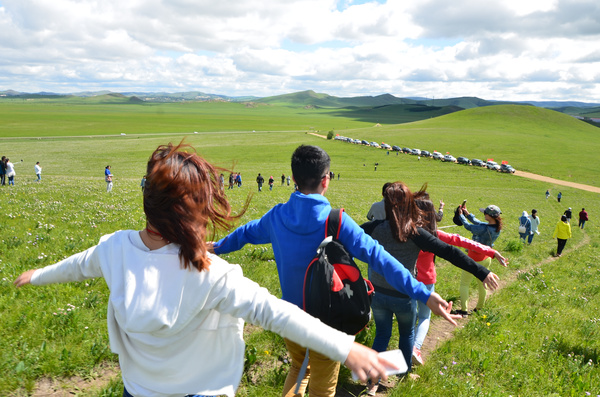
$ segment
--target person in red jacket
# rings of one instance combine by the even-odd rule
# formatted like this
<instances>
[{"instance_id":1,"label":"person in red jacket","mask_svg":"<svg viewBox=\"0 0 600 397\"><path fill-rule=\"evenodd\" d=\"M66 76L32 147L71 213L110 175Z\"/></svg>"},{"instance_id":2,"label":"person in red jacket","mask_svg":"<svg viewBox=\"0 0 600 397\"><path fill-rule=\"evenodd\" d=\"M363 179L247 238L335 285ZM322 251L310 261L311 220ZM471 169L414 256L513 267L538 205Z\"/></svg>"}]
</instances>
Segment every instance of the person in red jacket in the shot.
<instances>
[{"instance_id":1,"label":"person in red jacket","mask_svg":"<svg viewBox=\"0 0 600 397\"><path fill-rule=\"evenodd\" d=\"M418 207L424 212L425 216L423 228L435 235L442 241L450 245L468 249L484 256L496 258L503 266L507 266L508 262L499 252L488 246L481 244L457 234L450 234L438 229L437 228L437 215L433 202L429 200L429 196L424 194L417 196L415 201ZM421 353L421 348L429 329L431 312L426 306L418 302L417 305L417 324L415 328L415 337L413 351L413 359L416 364L423 365L423 360ZM424 251L420 251L416 264L417 270L417 280L423 282L430 291L434 291L436 281L435 258L435 254Z\"/></svg>"},{"instance_id":2,"label":"person in red jacket","mask_svg":"<svg viewBox=\"0 0 600 397\"><path fill-rule=\"evenodd\" d=\"M579 214L579 227L582 229L584 229L585 222L588 221L588 214L586 210L585 212L585 208L582 208L582 209Z\"/></svg>"}]
</instances>

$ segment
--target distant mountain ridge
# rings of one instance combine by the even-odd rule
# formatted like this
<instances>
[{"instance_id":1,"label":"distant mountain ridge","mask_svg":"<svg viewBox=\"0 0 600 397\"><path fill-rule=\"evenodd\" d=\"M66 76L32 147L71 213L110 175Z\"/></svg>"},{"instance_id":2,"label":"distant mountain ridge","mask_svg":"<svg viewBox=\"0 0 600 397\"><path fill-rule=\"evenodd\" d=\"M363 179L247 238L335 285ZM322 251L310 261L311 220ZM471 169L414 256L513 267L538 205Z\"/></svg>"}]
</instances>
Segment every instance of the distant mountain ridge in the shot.
<instances>
[{"instance_id":1,"label":"distant mountain ridge","mask_svg":"<svg viewBox=\"0 0 600 397\"><path fill-rule=\"evenodd\" d=\"M37 98L50 97L54 98L67 97L75 97L90 98L116 94L126 97L135 97L134 101L153 102L211 101L238 102L252 102L283 105L310 106L328 108L375 107L394 105L422 105L436 107L455 107L466 109L488 106L506 104L528 105L552 109L565 113L578 115L591 112L597 112L600 108L600 103L591 103L572 101L504 101L488 100L476 97L440 98L427 98L419 97L401 98L387 93L375 96L338 97L309 90L268 97L242 96L237 97L193 91L169 93L161 92L125 92L115 93L107 90L97 91L87 91L62 94L48 92L28 93L11 90L0 91L0 97L29 98Z\"/></svg>"}]
</instances>

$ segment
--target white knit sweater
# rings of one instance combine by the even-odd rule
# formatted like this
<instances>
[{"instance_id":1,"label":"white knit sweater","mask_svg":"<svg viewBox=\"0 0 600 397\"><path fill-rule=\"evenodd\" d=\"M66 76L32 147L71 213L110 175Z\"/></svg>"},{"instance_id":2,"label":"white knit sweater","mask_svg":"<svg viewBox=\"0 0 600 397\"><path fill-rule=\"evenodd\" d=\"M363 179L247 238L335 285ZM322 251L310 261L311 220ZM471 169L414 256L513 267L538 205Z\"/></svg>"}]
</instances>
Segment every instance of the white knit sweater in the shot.
<instances>
[{"instance_id":1,"label":"white knit sweater","mask_svg":"<svg viewBox=\"0 0 600 397\"><path fill-rule=\"evenodd\" d=\"M244 320L262 327L328 356L334 360L344 362L351 348L353 337L333 329L307 314L294 305L276 298L252 281L243 276L240 266L230 264L214 255L209 256L212 262L209 271L186 270L181 267L178 255L179 246L170 244L160 249L151 251L143 244L138 231L126 230L102 237L98 245L55 264L36 271L30 282L35 285L74 281L103 276L110 290L107 319L111 350L118 354L125 387L133 396L164 397L179 397L187 394L226 395L233 396L242 376L244 357L243 326Z\"/></svg>"}]
</instances>

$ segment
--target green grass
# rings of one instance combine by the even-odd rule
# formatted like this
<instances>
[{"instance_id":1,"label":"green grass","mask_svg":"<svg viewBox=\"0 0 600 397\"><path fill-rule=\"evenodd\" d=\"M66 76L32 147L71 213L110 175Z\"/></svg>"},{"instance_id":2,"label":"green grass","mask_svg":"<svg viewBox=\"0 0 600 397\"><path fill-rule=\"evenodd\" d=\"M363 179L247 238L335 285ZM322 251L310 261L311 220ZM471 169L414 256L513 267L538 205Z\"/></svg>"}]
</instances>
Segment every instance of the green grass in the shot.
<instances>
[{"instance_id":1,"label":"green grass","mask_svg":"<svg viewBox=\"0 0 600 397\"><path fill-rule=\"evenodd\" d=\"M177 103L134 103L122 102L116 97L117 103L93 101L89 99L76 98L59 100L43 99L34 99L27 101L18 101L0 100L0 137L38 137L104 135L165 133L189 133L195 131L280 131L291 130L298 131L319 130L328 131L334 129L359 128L374 125L378 119L377 113L371 117L356 117L349 109L305 109L301 107L275 106L261 104L249 105L241 103L207 102ZM395 123L402 122L402 117L387 116L385 119Z\"/></svg>"},{"instance_id":2,"label":"green grass","mask_svg":"<svg viewBox=\"0 0 600 397\"><path fill-rule=\"evenodd\" d=\"M256 193L255 174L279 176L290 172L290 154L300 143L317 144L329 152L336 177L326 195L334 207L342 207L361 224L372 202L379 200L382 183L403 179L414 191L427 181L433 201L444 200L448 212L440 226L451 226L449 211L466 199L471 210L493 203L501 206L506 226L496 245L512 261L506 270L494 264L492 269L503 278L516 277L515 282L490 300L485 312L476 317L449 342L443 344L423 368L417 369L422 381L400 383L391 394L396 395L576 395L598 391L598 295L600 289L597 265L599 234L594 220L600 212L598 195L560 186L564 201L546 200L543 193L549 187L554 191L558 187L509 175L390 153L371 148L324 140L304 133L215 133L31 139L3 139L3 152L17 162L17 186L0 188L0 320L3 325L0 340L0 390L3 395L28 395L40 377L91 376L99 363L117 360L107 349L106 316L107 288L102 280L16 290L11 281L24 270L52 263L95 244L102 235L119 229L144 227L139 184L149 154L159 145L185 137L209 160L221 166L243 172L244 187L227 192L234 208L239 208L249 194L255 194L242 223L259 217L275 204L286 201L292 189L276 183L272 192ZM240 396L277 396L281 392L284 349L278 336L250 327L246 339L253 360L240 390ZM559 216L569 206L577 210L585 206L592 219L585 228L590 240L584 247L538 269L537 263L551 255L556 246L550 235ZM224 258L243 265L245 274L278 295L280 291L270 246L249 246ZM532 246L515 249L519 214L536 207L543 222ZM438 261L438 292L447 299L457 299L460 271L443 261ZM113 194L106 194L102 170L109 163L115 175ZM39 160L44 168L42 184L34 183L33 164ZM107 386L100 395L119 395L120 380ZM579 244L585 236L576 229L567 249ZM339 379L342 387L353 387L346 370ZM499 141L498 150L508 150L512 143ZM360 339L370 343L373 327ZM468 235L464 229L450 227L446 230ZM587 133L575 130L569 136Z\"/></svg>"}]
</instances>

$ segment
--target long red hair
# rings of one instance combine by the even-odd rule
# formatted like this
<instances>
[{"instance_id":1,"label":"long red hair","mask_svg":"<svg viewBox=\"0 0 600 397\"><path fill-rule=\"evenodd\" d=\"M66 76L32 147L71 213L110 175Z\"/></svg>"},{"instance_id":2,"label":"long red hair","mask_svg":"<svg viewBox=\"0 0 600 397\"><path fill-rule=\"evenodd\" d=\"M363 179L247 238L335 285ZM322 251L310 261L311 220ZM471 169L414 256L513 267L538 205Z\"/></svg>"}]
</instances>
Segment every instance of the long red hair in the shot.
<instances>
[{"instance_id":1,"label":"long red hair","mask_svg":"<svg viewBox=\"0 0 600 397\"><path fill-rule=\"evenodd\" d=\"M393 182L385 190L384 195L384 199L386 215L386 219L389 221L392 232L394 238L400 242L406 242L408 238L417 233L417 227L421 225L422 211L416 206L413 194L405 184L401 182Z\"/></svg>"},{"instance_id":2,"label":"long red hair","mask_svg":"<svg viewBox=\"0 0 600 397\"><path fill-rule=\"evenodd\" d=\"M148 222L167 240L180 246L179 256L184 268L193 267L200 271L207 269L210 264L207 253L206 238L211 227L213 237L217 229L229 229L234 220L242 216L248 206L248 200L239 215L232 216L229 202L219 184L219 172L224 171L212 165L195 153L195 148L182 142L176 146L171 143L159 146L150 157L147 166L147 174L144 195L144 211Z\"/></svg>"}]
</instances>

